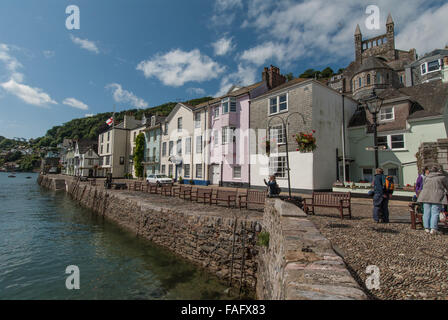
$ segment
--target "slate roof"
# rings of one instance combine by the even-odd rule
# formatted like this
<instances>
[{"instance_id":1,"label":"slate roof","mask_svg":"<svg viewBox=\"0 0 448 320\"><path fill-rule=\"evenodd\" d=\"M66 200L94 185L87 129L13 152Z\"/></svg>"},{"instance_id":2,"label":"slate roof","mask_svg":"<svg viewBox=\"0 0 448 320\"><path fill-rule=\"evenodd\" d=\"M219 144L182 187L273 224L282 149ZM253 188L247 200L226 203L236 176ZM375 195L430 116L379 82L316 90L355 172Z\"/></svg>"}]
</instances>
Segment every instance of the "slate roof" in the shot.
<instances>
[{"instance_id":1,"label":"slate roof","mask_svg":"<svg viewBox=\"0 0 448 320\"><path fill-rule=\"evenodd\" d=\"M261 81L241 88L234 91L229 92L224 95L200 104L194 107L196 109L200 108L219 102L224 98L229 97L236 97L245 94L249 93L252 90L258 87L264 83L265 82Z\"/></svg>"},{"instance_id":2,"label":"slate roof","mask_svg":"<svg viewBox=\"0 0 448 320\"><path fill-rule=\"evenodd\" d=\"M378 96L384 99L384 103L407 100L411 103L409 114L406 120L412 120L421 119L434 116L439 116L445 114L445 108L448 103L448 84L444 84L440 81L431 81L433 82L426 83L411 87L406 87L397 89L391 88L378 93ZM349 122L349 127L361 126L367 124L367 118L364 108L359 108L352 117Z\"/></svg>"},{"instance_id":3,"label":"slate roof","mask_svg":"<svg viewBox=\"0 0 448 320\"><path fill-rule=\"evenodd\" d=\"M77 142L79 150L79 154L83 154L87 152L91 147L94 151L98 149L98 145L96 141L81 139L83 140L78 140Z\"/></svg>"}]
</instances>

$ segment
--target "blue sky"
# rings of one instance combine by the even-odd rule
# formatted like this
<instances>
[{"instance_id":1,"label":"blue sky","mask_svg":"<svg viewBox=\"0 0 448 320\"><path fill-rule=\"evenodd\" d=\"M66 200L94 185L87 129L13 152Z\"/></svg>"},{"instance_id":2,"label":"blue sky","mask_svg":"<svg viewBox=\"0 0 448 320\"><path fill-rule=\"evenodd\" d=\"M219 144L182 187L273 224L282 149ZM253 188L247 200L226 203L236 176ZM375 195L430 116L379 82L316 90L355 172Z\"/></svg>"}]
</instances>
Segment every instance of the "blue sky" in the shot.
<instances>
[{"instance_id":1,"label":"blue sky","mask_svg":"<svg viewBox=\"0 0 448 320\"><path fill-rule=\"evenodd\" d=\"M87 0L83 1L43 0L1 0L0 5L0 113L0 136L26 138L42 136L50 128L76 118L113 110L114 103L118 110L155 106L169 101L186 100L207 95L215 96L224 92L233 84L248 84L259 81L263 67L272 64L280 67L282 73L293 72L295 76L309 68L321 69L329 65L335 70L345 66L354 58L353 35L357 22L365 36L383 33L388 12L392 13L396 26L397 48L407 50L415 47L420 54L448 44L448 33L445 20L448 15L448 4L444 1L407 0L405 6L398 1L356 1L228 0L164 0ZM376 4L380 9L380 30L367 30L364 21L369 16L365 12L368 4ZM80 30L68 30L64 24L68 15L64 12L69 5L77 5L80 10Z\"/></svg>"}]
</instances>

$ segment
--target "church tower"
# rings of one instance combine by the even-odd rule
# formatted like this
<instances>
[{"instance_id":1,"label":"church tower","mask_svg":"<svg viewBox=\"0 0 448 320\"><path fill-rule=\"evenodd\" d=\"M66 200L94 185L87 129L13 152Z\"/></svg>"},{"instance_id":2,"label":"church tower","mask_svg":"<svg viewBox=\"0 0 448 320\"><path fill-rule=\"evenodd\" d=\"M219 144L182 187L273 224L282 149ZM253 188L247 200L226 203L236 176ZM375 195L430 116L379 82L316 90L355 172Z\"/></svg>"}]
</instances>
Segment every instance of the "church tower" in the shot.
<instances>
[{"instance_id":1,"label":"church tower","mask_svg":"<svg viewBox=\"0 0 448 320\"><path fill-rule=\"evenodd\" d=\"M389 54L389 59L395 59L395 43L394 26L394 22L390 13L389 13L386 24L386 28L387 32L386 33L389 50L388 56Z\"/></svg>"}]
</instances>

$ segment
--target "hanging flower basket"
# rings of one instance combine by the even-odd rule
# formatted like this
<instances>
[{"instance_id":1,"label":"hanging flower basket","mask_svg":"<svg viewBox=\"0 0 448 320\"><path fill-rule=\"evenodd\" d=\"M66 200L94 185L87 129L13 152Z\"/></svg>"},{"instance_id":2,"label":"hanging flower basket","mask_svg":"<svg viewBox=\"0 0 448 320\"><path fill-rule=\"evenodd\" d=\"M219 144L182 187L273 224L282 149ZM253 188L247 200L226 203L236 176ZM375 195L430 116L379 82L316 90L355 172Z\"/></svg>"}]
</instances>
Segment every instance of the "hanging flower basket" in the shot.
<instances>
[{"instance_id":1,"label":"hanging flower basket","mask_svg":"<svg viewBox=\"0 0 448 320\"><path fill-rule=\"evenodd\" d=\"M299 151L302 153L313 152L317 147L316 142L316 138L312 135L316 132L313 129L312 132L308 134L303 132L301 132L297 135L293 135L293 137L296 141L298 145L298 147L295 151Z\"/></svg>"}]
</instances>

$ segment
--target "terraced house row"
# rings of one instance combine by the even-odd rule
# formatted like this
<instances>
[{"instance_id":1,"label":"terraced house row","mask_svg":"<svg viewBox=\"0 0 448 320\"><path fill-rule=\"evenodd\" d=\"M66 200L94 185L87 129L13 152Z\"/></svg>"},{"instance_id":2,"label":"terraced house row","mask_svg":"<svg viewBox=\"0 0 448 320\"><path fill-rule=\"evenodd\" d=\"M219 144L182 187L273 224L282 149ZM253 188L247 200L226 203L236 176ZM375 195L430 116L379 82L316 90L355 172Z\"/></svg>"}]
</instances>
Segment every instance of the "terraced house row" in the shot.
<instances>
[{"instance_id":1,"label":"terraced house row","mask_svg":"<svg viewBox=\"0 0 448 320\"><path fill-rule=\"evenodd\" d=\"M377 116L377 144L383 148L379 153L379 166L384 168L388 175L394 176L398 185L413 184L417 176L417 160L415 156L422 142L433 142L448 138L448 48L438 49L419 57L415 49L401 50L395 47L394 23L390 14L386 24L387 33L367 39L363 38L360 26L356 27L354 35L354 60L341 73L326 81L298 78L287 81L278 68L272 65L262 70L259 82L246 86L232 86L225 95L195 106L179 102L167 117L149 115L140 120L126 115L123 122L100 134L98 141L99 166L95 173L102 177L109 171L116 177L134 175L133 157L136 137L140 132L145 134L145 152L144 165L146 175L158 173L189 183L258 188L264 187L263 179L274 173L281 188L287 188L288 170L293 191L329 190L336 181L371 182L375 166L373 151L373 118L362 101L374 92L383 101ZM300 133L309 134L313 132L317 149L303 153L294 137ZM287 147L289 155L288 167Z\"/></svg>"}]
</instances>

